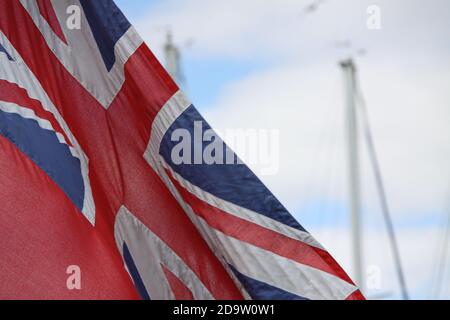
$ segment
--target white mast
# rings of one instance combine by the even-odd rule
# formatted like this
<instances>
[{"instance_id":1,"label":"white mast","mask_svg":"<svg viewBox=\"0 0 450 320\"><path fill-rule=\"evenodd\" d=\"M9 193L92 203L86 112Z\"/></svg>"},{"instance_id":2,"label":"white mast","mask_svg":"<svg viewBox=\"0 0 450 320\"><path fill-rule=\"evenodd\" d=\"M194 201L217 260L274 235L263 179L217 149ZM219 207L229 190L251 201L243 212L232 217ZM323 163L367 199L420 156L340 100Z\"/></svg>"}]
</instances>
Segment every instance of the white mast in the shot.
<instances>
[{"instance_id":1,"label":"white mast","mask_svg":"<svg viewBox=\"0 0 450 320\"><path fill-rule=\"evenodd\" d=\"M346 118L347 134L348 162L349 199L351 212L352 246L353 270L355 283L364 291L363 263L362 251L361 222L360 176L359 150L358 129L358 122L355 98L356 68L352 59L348 59L340 63L344 73L346 96Z\"/></svg>"},{"instance_id":2,"label":"white mast","mask_svg":"<svg viewBox=\"0 0 450 320\"><path fill-rule=\"evenodd\" d=\"M168 30L166 36L166 42L164 47L165 61L165 66L167 71L179 86L183 83L183 76L181 70L181 56L180 49L174 44L172 34L170 30Z\"/></svg>"}]
</instances>

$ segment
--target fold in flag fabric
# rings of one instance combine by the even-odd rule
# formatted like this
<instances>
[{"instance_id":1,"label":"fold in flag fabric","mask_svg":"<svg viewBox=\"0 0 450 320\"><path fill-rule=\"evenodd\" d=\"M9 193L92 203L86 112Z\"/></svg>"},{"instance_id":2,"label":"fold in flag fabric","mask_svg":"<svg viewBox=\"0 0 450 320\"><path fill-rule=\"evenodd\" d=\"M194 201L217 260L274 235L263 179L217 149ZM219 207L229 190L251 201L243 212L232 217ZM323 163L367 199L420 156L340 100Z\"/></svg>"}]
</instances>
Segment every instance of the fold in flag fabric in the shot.
<instances>
[{"instance_id":1,"label":"fold in flag fabric","mask_svg":"<svg viewBox=\"0 0 450 320\"><path fill-rule=\"evenodd\" d=\"M254 174L240 161L230 164L193 164L174 161L171 153L176 145L172 138L178 128L193 134L199 121L206 130L210 127L166 72L115 4L109 0L1 0L0 6L0 203L0 299L321 299L363 299L360 291L325 249L297 222ZM77 286L70 285L75 275Z\"/></svg>"}]
</instances>

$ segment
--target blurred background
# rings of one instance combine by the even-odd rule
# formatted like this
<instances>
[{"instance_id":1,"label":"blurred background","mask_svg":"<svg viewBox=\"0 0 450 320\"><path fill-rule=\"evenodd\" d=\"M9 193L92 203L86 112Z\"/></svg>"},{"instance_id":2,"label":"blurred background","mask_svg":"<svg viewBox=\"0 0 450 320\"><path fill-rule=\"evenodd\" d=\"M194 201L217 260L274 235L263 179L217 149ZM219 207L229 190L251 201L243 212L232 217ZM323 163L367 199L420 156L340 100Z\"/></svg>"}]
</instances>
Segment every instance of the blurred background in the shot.
<instances>
[{"instance_id":1,"label":"blurred background","mask_svg":"<svg viewBox=\"0 0 450 320\"><path fill-rule=\"evenodd\" d=\"M169 70L213 128L222 129L235 128L274 129L280 132L279 167L277 174L259 177L307 230L311 232L351 275L360 281L368 299L405 299L398 274L403 274L408 295L412 299L450 299L450 4L449 0L227 0L116 0L117 4L133 24L158 58ZM389 233L389 221L391 217L401 262L401 271ZM344 69L340 63L352 58L355 74L347 63ZM354 115L356 126L349 126ZM389 210L383 204L383 195Z\"/></svg>"}]
</instances>

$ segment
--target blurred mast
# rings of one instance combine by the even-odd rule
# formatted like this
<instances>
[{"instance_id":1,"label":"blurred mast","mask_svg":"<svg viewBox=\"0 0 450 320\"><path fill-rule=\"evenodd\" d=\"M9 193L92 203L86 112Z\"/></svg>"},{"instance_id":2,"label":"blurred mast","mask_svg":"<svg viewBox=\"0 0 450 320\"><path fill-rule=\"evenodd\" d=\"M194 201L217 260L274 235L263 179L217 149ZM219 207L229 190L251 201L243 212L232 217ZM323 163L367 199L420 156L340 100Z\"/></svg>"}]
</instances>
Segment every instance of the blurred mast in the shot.
<instances>
[{"instance_id":1,"label":"blurred mast","mask_svg":"<svg viewBox=\"0 0 450 320\"><path fill-rule=\"evenodd\" d=\"M174 80L179 85L183 84L184 80L184 77L181 70L181 53L179 47L174 44L173 39L172 33L170 29L168 29L166 35L166 42L164 46L165 66L167 71Z\"/></svg>"},{"instance_id":2,"label":"blurred mast","mask_svg":"<svg viewBox=\"0 0 450 320\"><path fill-rule=\"evenodd\" d=\"M358 128L358 122L355 98L356 68L352 59L341 61L340 65L344 73L346 97L346 124L347 128L348 174L351 217L352 241L352 251L354 279L356 283L360 288L364 293L364 280L362 272L362 267L363 262L362 254L361 219L360 174Z\"/></svg>"},{"instance_id":3,"label":"blurred mast","mask_svg":"<svg viewBox=\"0 0 450 320\"><path fill-rule=\"evenodd\" d=\"M381 172L368 117L366 104L362 95L357 77L357 73L355 65L352 59L348 59L339 63L344 72L346 91L346 114L348 149L348 161L349 189L351 212L352 240L352 246L355 282L364 293L365 285L362 270L363 263L362 250L361 223L360 167L359 150L359 136L358 132L360 115L362 121L361 124L364 133L364 137L368 150L370 160L375 178L376 186L379 197L383 215L387 230L390 244L394 259L394 263L403 299L408 300L409 298L398 246Z\"/></svg>"}]
</instances>

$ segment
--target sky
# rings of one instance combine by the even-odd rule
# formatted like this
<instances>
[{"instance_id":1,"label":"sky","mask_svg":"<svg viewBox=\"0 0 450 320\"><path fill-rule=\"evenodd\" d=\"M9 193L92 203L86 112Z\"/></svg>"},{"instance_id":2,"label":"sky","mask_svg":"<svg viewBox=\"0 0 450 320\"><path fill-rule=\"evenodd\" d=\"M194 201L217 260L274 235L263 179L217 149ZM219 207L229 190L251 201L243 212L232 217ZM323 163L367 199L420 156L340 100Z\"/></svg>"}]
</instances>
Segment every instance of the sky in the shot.
<instances>
[{"instance_id":1,"label":"sky","mask_svg":"<svg viewBox=\"0 0 450 320\"><path fill-rule=\"evenodd\" d=\"M225 130L231 128L278 130L280 137L278 173L271 175L262 175L257 167L251 166L269 188L289 210L332 254L348 272L352 274L346 158L344 84L339 62L351 56L355 59L360 84L366 103L398 240L408 288L413 298L450 298L450 286L443 285L440 296L436 294L436 273L445 224L450 212L450 50L450 2L446 0L321 0L315 11L305 10L314 0L231 0L227 1L211 0L115 0L158 58L164 64L163 48L166 30L170 27L176 44L182 49L182 65L186 81L182 86L196 106L214 128ZM368 298L398 298L400 293L386 232L365 145L361 142L362 210L364 265L370 287L365 291ZM380 10L380 29L368 29L368 8L375 4ZM442 283L450 283L450 260Z\"/></svg>"}]
</instances>

